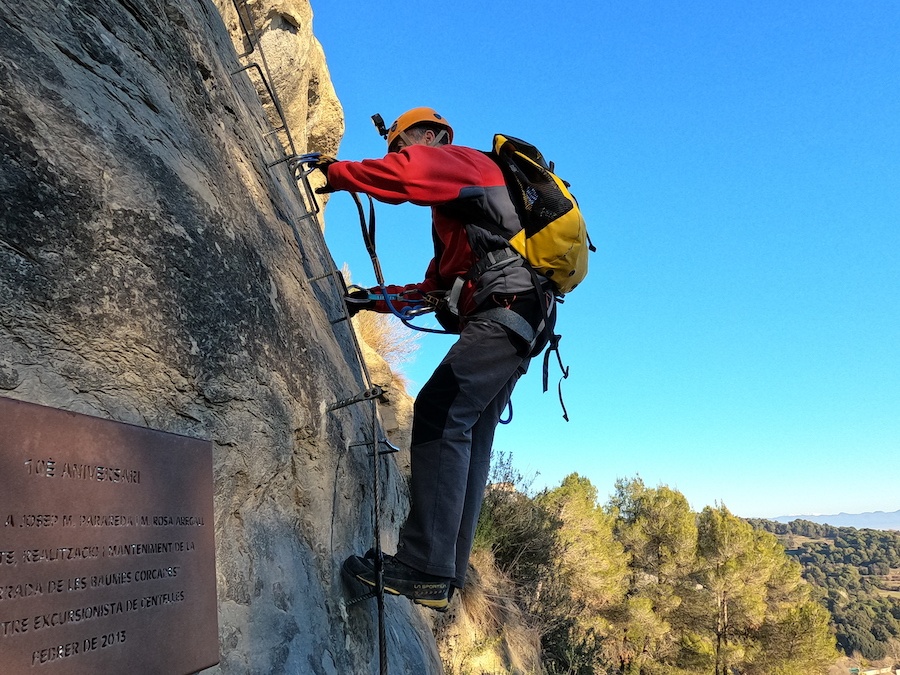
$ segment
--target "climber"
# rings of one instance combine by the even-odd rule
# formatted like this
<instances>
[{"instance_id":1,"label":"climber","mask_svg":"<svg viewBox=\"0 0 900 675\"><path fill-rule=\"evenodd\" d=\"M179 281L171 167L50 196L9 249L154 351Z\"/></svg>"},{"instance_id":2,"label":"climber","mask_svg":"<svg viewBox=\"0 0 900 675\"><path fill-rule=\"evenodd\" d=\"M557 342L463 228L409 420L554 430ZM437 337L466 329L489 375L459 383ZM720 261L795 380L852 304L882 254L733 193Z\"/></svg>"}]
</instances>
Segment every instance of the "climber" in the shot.
<instances>
[{"instance_id":1,"label":"climber","mask_svg":"<svg viewBox=\"0 0 900 675\"><path fill-rule=\"evenodd\" d=\"M453 128L432 108L421 107L403 113L386 132L388 152L384 158L354 162L322 157L315 166L327 177L323 193L341 190L364 193L389 204L408 202L431 207L434 254L422 283L386 287L402 307L404 298L417 298L435 305L441 325L459 336L415 400L411 445L410 511L401 529L396 555L384 557L384 590L437 610L445 610L454 589L463 587L489 469L494 432L519 377L526 372L530 359L542 350L555 320L554 297L548 281L539 279L496 231L514 233L522 228L499 167L485 152L453 144ZM351 287L347 305L352 314L362 309L388 312L385 300L372 299L381 289L363 289ZM344 562L344 571L371 586L376 586L375 563L371 556L351 556ZM491 223L490 230L479 224Z\"/></svg>"}]
</instances>

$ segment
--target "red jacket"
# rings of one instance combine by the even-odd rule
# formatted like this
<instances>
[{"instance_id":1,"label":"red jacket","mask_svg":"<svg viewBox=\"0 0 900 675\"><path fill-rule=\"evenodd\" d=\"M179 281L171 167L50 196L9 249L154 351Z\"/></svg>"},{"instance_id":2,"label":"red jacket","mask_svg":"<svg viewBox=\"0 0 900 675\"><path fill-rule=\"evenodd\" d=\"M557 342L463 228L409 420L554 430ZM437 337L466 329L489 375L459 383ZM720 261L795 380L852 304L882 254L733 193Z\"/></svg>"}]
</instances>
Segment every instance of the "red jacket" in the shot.
<instances>
[{"instance_id":1,"label":"red jacket","mask_svg":"<svg viewBox=\"0 0 900 675\"><path fill-rule=\"evenodd\" d=\"M422 283L389 288L389 292L416 289L424 293L438 290L449 291L458 277L464 277L477 261L476 252L506 248L506 240L478 226L478 222L490 221L493 227L512 235L521 228L500 168L487 154L471 148L452 145L438 146L413 145L381 158L357 162L341 161L331 164L328 169L328 181L333 189L365 193L380 201L395 204L407 202L432 207L432 223L435 252ZM517 270L486 274L477 281L467 281L459 303L461 315L469 314L492 293L520 293L534 287L529 271L516 264Z\"/></svg>"}]
</instances>

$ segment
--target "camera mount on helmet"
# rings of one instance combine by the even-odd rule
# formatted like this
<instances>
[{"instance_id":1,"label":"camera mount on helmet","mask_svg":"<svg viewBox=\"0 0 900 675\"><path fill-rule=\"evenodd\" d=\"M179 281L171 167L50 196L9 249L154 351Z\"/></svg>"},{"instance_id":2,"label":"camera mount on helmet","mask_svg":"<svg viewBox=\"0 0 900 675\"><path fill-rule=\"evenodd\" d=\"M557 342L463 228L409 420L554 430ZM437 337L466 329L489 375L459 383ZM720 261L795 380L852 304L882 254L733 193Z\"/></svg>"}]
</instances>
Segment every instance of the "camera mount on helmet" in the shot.
<instances>
[{"instance_id":1,"label":"camera mount on helmet","mask_svg":"<svg viewBox=\"0 0 900 675\"><path fill-rule=\"evenodd\" d=\"M372 115L371 118L375 126L378 133L386 140L388 135L388 131L385 126L383 118L381 115L376 113L377 114Z\"/></svg>"}]
</instances>

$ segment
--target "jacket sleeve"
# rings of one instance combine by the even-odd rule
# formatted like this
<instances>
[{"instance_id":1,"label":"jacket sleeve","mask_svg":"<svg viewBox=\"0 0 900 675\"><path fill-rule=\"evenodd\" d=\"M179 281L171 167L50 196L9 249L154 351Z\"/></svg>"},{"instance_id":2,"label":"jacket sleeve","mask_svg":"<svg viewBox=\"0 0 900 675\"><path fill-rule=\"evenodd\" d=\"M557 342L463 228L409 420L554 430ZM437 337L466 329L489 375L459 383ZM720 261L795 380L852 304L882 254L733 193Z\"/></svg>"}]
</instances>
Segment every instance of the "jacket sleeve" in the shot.
<instances>
[{"instance_id":1,"label":"jacket sleeve","mask_svg":"<svg viewBox=\"0 0 900 675\"><path fill-rule=\"evenodd\" d=\"M464 225L436 208L462 198L469 199L483 197L487 188L502 186L505 194L505 184L499 168L487 155L476 150L459 146L432 147L423 145L413 145L379 159L364 160L359 162L341 161L331 164L328 169L328 182L333 189L366 193L379 201L395 204L406 202L433 207L433 229L436 237L435 256L430 263L423 282L411 285L423 293L439 290L447 290L454 280L465 273L472 264L472 253ZM376 310L389 311L383 302L378 304Z\"/></svg>"},{"instance_id":2,"label":"jacket sleeve","mask_svg":"<svg viewBox=\"0 0 900 675\"><path fill-rule=\"evenodd\" d=\"M451 201L459 197L461 189L473 185L473 173L480 174L479 170L465 154L448 152L441 147L414 145L395 153L390 153L381 159L370 159L357 162L349 161L337 161L328 167L328 181L333 189L365 193L380 201L393 204L408 202L424 206L433 206Z\"/></svg>"},{"instance_id":3,"label":"jacket sleeve","mask_svg":"<svg viewBox=\"0 0 900 675\"><path fill-rule=\"evenodd\" d=\"M406 285L386 285L385 289L391 298L391 304L396 310L401 311L409 307L421 307L421 302L424 298L424 293L420 291L419 284L410 284ZM376 286L369 289L370 296L374 295L382 298L376 300L372 309L377 312L384 313L392 313L387 301L383 298L380 286Z\"/></svg>"}]
</instances>

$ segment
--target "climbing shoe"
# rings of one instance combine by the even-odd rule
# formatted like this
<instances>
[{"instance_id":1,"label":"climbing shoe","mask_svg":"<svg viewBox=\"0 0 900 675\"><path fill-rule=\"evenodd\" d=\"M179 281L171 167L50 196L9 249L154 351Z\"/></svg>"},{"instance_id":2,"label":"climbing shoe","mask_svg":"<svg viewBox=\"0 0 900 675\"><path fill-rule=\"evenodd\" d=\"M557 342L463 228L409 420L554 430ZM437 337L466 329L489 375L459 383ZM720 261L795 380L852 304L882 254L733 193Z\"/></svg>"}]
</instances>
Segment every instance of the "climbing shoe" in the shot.
<instances>
[{"instance_id":1,"label":"climbing shoe","mask_svg":"<svg viewBox=\"0 0 900 675\"><path fill-rule=\"evenodd\" d=\"M449 603L449 595L450 579L426 574L407 566L389 555L384 555L383 574L384 590L390 594L406 596L416 603L440 611L446 611ZM348 575L354 577L368 586L376 587L376 579L374 554L370 551L365 557L351 556L343 563L343 571Z\"/></svg>"}]
</instances>

